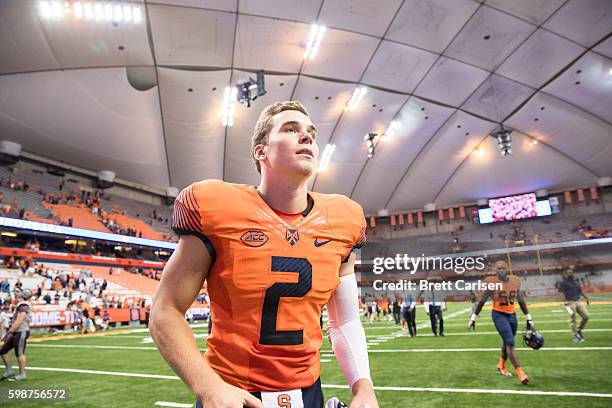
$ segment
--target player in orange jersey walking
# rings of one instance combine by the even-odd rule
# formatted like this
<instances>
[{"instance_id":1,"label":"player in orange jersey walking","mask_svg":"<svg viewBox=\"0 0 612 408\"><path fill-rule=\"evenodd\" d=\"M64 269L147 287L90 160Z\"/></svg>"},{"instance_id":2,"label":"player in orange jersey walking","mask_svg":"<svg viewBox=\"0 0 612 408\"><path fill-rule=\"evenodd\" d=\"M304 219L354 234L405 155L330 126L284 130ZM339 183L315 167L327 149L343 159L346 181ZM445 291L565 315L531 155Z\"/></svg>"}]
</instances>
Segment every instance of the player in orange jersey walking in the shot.
<instances>
[{"instance_id":1,"label":"player in orange jersey walking","mask_svg":"<svg viewBox=\"0 0 612 408\"><path fill-rule=\"evenodd\" d=\"M176 199L173 217L173 229L181 238L164 271L151 312L151 333L163 357L198 398L197 406L208 408L272 407L277 408L321 408L323 403L320 379L320 349L322 342L320 319L322 307L327 304L329 316L328 334L338 361L352 390L353 398L349 408L378 408L370 376L365 334L359 318L358 292L354 271L354 249L365 242L365 220L362 207L344 196L307 192L307 182L316 169L319 150L316 140L316 129L300 102L282 102L266 107L257 122L252 140L252 154L261 177L259 187L212 180L197 182L184 189ZM183 316L207 280L212 318L212 328L204 358L200 355L193 335Z\"/></svg>"},{"instance_id":2,"label":"player in orange jersey walking","mask_svg":"<svg viewBox=\"0 0 612 408\"><path fill-rule=\"evenodd\" d=\"M508 358L512 363L519 379L524 385L530 381L522 368L515 347L515 338L518 326L515 310L515 300L519 303L521 309L526 316L528 331L533 327L533 322L524 299L524 295L521 289L520 278L514 275L508 275L508 264L504 261L498 261L493 265L497 275L488 277L484 280L484 284L501 284L501 290L487 290L482 293L468 324L468 328L475 330L476 319L489 297L493 300L492 318L495 326L502 339L503 343L501 349L502 353L497 368L501 375L512 377L511 373L506 369L505 364Z\"/></svg>"}]
</instances>

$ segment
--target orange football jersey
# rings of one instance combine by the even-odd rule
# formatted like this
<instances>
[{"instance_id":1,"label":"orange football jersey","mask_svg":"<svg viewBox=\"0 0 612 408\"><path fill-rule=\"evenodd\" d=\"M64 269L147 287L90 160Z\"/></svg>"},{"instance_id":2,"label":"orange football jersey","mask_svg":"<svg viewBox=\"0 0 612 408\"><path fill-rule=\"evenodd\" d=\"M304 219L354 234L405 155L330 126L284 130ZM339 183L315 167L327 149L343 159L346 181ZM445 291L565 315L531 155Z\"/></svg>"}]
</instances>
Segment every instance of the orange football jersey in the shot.
<instances>
[{"instance_id":1,"label":"orange football jersey","mask_svg":"<svg viewBox=\"0 0 612 408\"><path fill-rule=\"evenodd\" d=\"M508 275L508 281L502 282L496 275L485 278L484 282L485 284L492 283L496 284L501 282L504 288L501 290L496 290L492 291L493 310L505 313L515 313L515 300L517 299L521 286L520 278L518 276Z\"/></svg>"},{"instance_id":2,"label":"orange football jersey","mask_svg":"<svg viewBox=\"0 0 612 408\"><path fill-rule=\"evenodd\" d=\"M308 207L302 215L290 223L284 220L269 207L258 193L255 186L226 183L215 179L192 184L182 191L175 202L173 228L177 234L194 234L202 239L215 259L206 280L211 303L212 333L207 339L206 359L214 370L228 383L250 391L273 391L310 387L320 376L319 350L323 342L319 319L322 309L339 283L338 273L341 263L347 259L354 247L358 247L365 242L365 218L361 207L344 196L309 192Z\"/></svg>"}]
</instances>

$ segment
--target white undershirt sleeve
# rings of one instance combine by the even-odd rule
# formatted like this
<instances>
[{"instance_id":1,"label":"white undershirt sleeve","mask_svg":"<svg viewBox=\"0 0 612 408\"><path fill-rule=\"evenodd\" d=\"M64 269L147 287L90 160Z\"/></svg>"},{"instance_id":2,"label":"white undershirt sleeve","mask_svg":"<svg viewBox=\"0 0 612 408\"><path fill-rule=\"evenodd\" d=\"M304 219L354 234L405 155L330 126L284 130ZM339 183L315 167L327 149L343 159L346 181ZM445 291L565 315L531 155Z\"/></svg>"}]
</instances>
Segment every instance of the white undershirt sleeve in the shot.
<instances>
[{"instance_id":1,"label":"white undershirt sleeve","mask_svg":"<svg viewBox=\"0 0 612 408\"><path fill-rule=\"evenodd\" d=\"M340 283L331 297L327 305L329 317L328 334L335 355L350 387L361 378L371 380L367 350L367 345L365 333L359 317L357 281L354 274L350 274L340 277Z\"/></svg>"}]
</instances>

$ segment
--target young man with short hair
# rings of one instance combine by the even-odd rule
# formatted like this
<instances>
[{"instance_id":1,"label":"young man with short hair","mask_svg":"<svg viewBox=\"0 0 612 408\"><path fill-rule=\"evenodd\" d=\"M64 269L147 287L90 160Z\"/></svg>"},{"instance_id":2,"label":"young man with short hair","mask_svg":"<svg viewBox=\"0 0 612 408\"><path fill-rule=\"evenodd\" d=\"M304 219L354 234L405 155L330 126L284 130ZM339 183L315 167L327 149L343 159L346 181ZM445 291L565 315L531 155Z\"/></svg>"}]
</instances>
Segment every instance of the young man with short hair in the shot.
<instances>
[{"instance_id":1,"label":"young man with short hair","mask_svg":"<svg viewBox=\"0 0 612 408\"><path fill-rule=\"evenodd\" d=\"M172 228L180 237L179 244L166 266L152 307L150 329L161 354L197 397L197 406L208 408L276 407L319 408L324 404L319 377L322 334L319 324L322 307L327 304L329 316L328 334L338 361L352 390L351 408L378 408L370 377L365 334L359 318L357 283L355 277L353 248L361 246L365 240L365 218L360 206L344 196L307 192L307 182L316 169L319 150L316 140L316 129L300 102L280 102L265 108L256 125L252 141L252 154L262 178L258 187L211 180L194 183L182 191L175 203ZM204 358L199 354L196 342L183 317L206 280L210 299L212 329Z\"/></svg>"}]
</instances>

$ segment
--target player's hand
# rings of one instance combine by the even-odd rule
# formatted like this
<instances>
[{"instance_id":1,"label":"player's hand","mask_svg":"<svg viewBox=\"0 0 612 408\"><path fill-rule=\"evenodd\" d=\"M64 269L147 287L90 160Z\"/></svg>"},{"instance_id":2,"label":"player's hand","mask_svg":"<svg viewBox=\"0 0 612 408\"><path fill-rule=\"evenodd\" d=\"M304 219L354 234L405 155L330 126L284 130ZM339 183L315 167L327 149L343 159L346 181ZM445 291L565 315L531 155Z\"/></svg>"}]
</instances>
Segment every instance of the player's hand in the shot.
<instances>
[{"instance_id":1,"label":"player's hand","mask_svg":"<svg viewBox=\"0 0 612 408\"><path fill-rule=\"evenodd\" d=\"M375 396L372 384L369 380L365 379L360 379L353 385L352 390L354 395L348 408L379 408L379 406Z\"/></svg>"},{"instance_id":2,"label":"player's hand","mask_svg":"<svg viewBox=\"0 0 612 408\"><path fill-rule=\"evenodd\" d=\"M533 320L527 320L526 323L527 330L533 330L534 327Z\"/></svg>"},{"instance_id":3,"label":"player's hand","mask_svg":"<svg viewBox=\"0 0 612 408\"><path fill-rule=\"evenodd\" d=\"M245 407L252 408L264 408L262 402L248 392L244 390L221 381L210 388L212 390L201 399L204 407L209 408L241 408Z\"/></svg>"}]
</instances>

